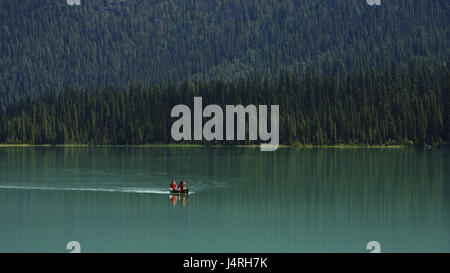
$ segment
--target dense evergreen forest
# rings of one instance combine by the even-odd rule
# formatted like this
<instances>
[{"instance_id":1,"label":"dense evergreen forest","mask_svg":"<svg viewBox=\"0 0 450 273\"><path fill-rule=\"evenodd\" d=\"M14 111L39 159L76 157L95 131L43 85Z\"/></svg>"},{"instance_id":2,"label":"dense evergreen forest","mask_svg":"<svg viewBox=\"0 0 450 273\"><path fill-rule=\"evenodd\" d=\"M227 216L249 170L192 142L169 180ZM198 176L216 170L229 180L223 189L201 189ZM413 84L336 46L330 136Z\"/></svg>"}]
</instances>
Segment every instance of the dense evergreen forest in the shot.
<instances>
[{"instance_id":1,"label":"dense evergreen forest","mask_svg":"<svg viewBox=\"0 0 450 273\"><path fill-rule=\"evenodd\" d=\"M134 82L141 82L145 86L154 86L172 81L176 84L185 81L233 80L260 73L272 79L278 79L281 72L287 70L300 77L309 66L318 74L323 74L330 68L342 73L353 73L371 66L377 71L383 70L385 65L394 62L403 70L413 63L445 65L450 55L449 0L396 0L382 1L382 6L368 6L365 0L145 0L81 0L81 6L68 6L65 0L0 0L0 99L4 105L18 98L41 93L56 92L69 88L82 89L103 88L107 86L126 88ZM376 131L374 141L384 141L388 139L387 133ZM117 135L113 142L137 141ZM60 99L75 100L78 95L71 93ZM80 141L83 136L74 132L73 140ZM302 113L298 112L299 126L307 126L301 120ZM92 100L110 98L92 94ZM402 132L404 136L413 138L414 134ZM412 96L408 104L417 106ZM313 141L313 136L305 136L305 141ZM124 99L130 99L134 96L124 94ZM146 141L155 140L149 135ZM348 135L340 135L346 140ZM301 108L294 111L306 111Z\"/></svg>"},{"instance_id":2,"label":"dense evergreen forest","mask_svg":"<svg viewBox=\"0 0 450 273\"><path fill-rule=\"evenodd\" d=\"M65 0L0 0L0 143L61 144L132 144L171 143L170 128L175 119L169 118L172 107L179 103L193 105L193 96L202 96L204 104L235 105L261 104L280 105L280 143L285 144L420 144L438 145L450 142L449 59L450 55L449 0L398 0L382 1L382 6L368 6L365 0L185 0L101 0L81 1L81 6L68 6Z\"/></svg>"},{"instance_id":3,"label":"dense evergreen forest","mask_svg":"<svg viewBox=\"0 0 450 273\"><path fill-rule=\"evenodd\" d=\"M342 78L333 68L321 74L310 69L298 76L290 72L283 73L275 81L263 76L254 75L238 80L201 81L194 83L169 84L163 87L144 87L138 83L126 89L108 88L101 90L68 90L58 93L44 93L35 99L27 98L10 104L0 111L0 143L63 144L128 144L171 143L170 128L176 119L170 117L171 108L180 103L192 106L194 96L203 96L203 105L212 104L226 105L233 104L276 104L280 105L280 143L285 144L314 144L318 145L347 144L422 144L438 145L450 142L450 71L447 65L432 68L413 66L406 70L399 70L395 64L382 72L373 69L352 73Z\"/></svg>"}]
</instances>

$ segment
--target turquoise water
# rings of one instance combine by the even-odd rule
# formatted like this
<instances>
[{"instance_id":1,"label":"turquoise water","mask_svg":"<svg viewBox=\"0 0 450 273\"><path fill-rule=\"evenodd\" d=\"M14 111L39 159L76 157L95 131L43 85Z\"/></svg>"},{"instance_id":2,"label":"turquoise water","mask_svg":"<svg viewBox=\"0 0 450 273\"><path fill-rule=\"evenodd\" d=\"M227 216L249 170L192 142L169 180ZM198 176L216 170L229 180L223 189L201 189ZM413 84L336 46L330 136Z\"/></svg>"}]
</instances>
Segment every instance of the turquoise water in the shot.
<instances>
[{"instance_id":1,"label":"turquoise water","mask_svg":"<svg viewBox=\"0 0 450 273\"><path fill-rule=\"evenodd\" d=\"M365 245L370 241L379 241L382 252L450 252L450 151L443 149L422 150L418 149L280 149L275 152L261 152L257 149L233 148L147 147L88 148L36 147L32 148L0 148L0 252L68 252L65 245L70 241L79 241L82 252L368 252ZM185 179L192 193L187 198L171 197L167 192L171 178Z\"/></svg>"}]
</instances>

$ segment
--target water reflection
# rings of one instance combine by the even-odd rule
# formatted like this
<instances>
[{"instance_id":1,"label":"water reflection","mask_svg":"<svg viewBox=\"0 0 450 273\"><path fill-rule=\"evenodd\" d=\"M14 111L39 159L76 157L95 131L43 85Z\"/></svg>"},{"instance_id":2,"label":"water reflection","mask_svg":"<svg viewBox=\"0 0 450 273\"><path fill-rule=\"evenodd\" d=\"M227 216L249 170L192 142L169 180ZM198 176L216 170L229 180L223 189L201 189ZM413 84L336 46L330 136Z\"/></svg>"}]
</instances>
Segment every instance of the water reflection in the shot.
<instances>
[{"instance_id":1,"label":"water reflection","mask_svg":"<svg viewBox=\"0 0 450 273\"><path fill-rule=\"evenodd\" d=\"M0 251L49 251L64 252L66 243L73 240L79 241L86 252L300 252L365 252L366 243L373 240L381 242L383 251L450 252L450 240L450 202L450 151L442 149L431 150L361 149L309 149L301 150L281 149L273 153L262 153L256 149L206 148L0 148ZM195 193L184 199L167 195L167 182L172 178L189 181L189 188ZM29 186L55 188L83 188L140 189L140 191L88 191L26 190ZM1 188L2 184L21 188Z\"/></svg>"},{"instance_id":2,"label":"water reflection","mask_svg":"<svg viewBox=\"0 0 450 273\"><path fill-rule=\"evenodd\" d=\"M185 207L186 203L186 201L188 198L188 196L181 195L169 195L169 196L171 203L171 204L174 208L178 200L181 206Z\"/></svg>"}]
</instances>

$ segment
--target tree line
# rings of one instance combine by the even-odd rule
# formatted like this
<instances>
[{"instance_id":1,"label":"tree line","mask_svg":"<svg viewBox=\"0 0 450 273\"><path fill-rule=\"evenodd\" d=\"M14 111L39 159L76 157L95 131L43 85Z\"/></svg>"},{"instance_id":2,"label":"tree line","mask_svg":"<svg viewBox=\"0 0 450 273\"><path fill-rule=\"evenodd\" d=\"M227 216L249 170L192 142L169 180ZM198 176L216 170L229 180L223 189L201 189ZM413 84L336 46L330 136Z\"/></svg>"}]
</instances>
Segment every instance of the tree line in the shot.
<instances>
[{"instance_id":1,"label":"tree line","mask_svg":"<svg viewBox=\"0 0 450 273\"><path fill-rule=\"evenodd\" d=\"M426 67L412 66L407 69L399 69L395 64L385 70L379 71L372 68L342 76L332 68L321 74L312 69L308 69L299 75L286 71L275 79L259 74L254 74L238 80L222 80L173 83L158 86L146 87L140 83L134 84L127 88L108 87L103 89L90 89L86 90L68 89L61 92L46 92L35 98L29 97L17 100L0 109L0 143L21 144L133 144L174 143L170 135L171 126L176 119L170 117L171 108L179 103L193 107L193 96L202 96L204 104L233 105L263 104L280 106L280 144L302 144L326 145L347 144L363 144L376 145L393 144L442 145L450 142L450 72L448 66ZM236 144L247 144L252 142L231 142L223 141L211 143Z\"/></svg>"}]
</instances>

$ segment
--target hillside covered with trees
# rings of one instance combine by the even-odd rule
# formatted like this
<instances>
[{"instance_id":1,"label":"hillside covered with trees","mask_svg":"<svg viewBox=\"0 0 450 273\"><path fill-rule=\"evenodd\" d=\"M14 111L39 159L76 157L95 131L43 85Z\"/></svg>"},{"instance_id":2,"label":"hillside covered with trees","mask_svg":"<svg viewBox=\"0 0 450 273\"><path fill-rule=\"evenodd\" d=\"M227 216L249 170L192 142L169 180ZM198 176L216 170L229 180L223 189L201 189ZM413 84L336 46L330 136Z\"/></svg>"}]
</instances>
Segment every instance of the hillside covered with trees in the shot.
<instances>
[{"instance_id":1,"label":"hillside covered with trees","mask_svg":"<svg viewBox=\"0 0 450 273\"><path fill-rule=\"evenodd\" d=\"M145 88L140 85L134 85L126 89L108 88L101 90L66 90L60 93L45 93L34 99L25 99L9 105L0 112L0 143L61 144L129 144L174 143L169 132L175 119L170 117L171 108L179 103L192 106L194 96L202 96L204 105L213 104L225 105L248 104L280 105L280 143L285 144L310 144L323 145L346 144L424 144L437 145L450 143L450 70L446 65L433 69L415 66L402 72L393 64L389 69L383 72L372 70L356 72L344 77L339 77L335 70L329 70L322 75L310 69L299 76L289 73L284 73L274 81L262 76L253 75L244 79L229 81L220 80L208 82L201 81L194 84L186 82L176 85L172 84L162 87ZM223 144L237 144L224 141Z\"/></svg>"},{"instance_id":2,"label":"hillside covered with trees","mask_svg":"<svg viewBox=\"0 0 450 273\"><path fill-rule=\"evenodd\" d=\"M376 71L386 71L391 62L396 62L400 71L415 63L430 65L445 65L450 55L449 0L396 0L382 1L382 6L368 6L365 0L182 0L82 0L81 6L68 6L65 0L0 0L0 99L4 105L19 98L50 92L58 92L69 88L82 89L103 88L107 86L125 88L133 83L140 82L145 86L155 86L161 84L218 80L234 80L258 73L276 81L282 71L290 71L297 76L301 76L309 65L318 74L323 74L330 68L342 75L372 68ZM87 96L82 94L69 96Z\"/></svg>"}]
</instances>

